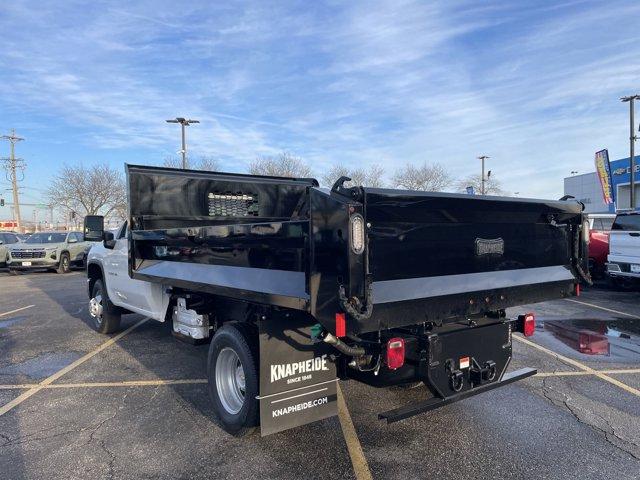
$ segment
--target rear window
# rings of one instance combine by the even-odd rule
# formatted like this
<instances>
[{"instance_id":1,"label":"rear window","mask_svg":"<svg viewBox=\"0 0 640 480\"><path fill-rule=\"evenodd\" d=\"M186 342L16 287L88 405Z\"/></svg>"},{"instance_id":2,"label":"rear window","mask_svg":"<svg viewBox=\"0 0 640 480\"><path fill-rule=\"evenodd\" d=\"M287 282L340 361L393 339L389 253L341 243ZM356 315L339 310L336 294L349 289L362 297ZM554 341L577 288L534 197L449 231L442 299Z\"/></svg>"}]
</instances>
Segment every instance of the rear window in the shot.
<instances>
[{"instance_id":1,"label":"rear window","mask_svg":"<svg viewBox=\"0 0 640 480\"><path fill-rule=\"evenodd\" d=\"M633 215L618 215L615 220L612 226L612 231L640 231L640 215L631 214Z\"/></svg>"}]
</instances>

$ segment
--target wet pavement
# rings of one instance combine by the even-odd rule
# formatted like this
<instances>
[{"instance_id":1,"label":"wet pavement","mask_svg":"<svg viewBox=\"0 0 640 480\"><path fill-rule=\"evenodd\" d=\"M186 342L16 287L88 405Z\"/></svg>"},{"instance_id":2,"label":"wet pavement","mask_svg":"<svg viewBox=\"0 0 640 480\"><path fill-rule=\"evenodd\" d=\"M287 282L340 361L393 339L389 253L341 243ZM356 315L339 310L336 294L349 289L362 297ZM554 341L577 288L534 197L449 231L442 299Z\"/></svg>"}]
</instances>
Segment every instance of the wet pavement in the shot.
<instances>
[{"instance_id":1,"label":"wet pavement","mask_svg":"<svg viewBox=\"0 0 640 480\"><path fill-rule=\"evenodd\" d=\"M540 375L389 426L377 419L377 413L426 398L425 387L376 389L352 382L340 383L368 468L354 469L345 437L338 417L270 436L235 439L218 428L212 418L204 380L207 345L193 346L177 341L162 323L147 322L0 416L0 478L16 479L25 478L351 478L368 473L374 478L461 478L637 479L640 471L640 357L637 327L640 315L640 293L588 288L576 302L559 301L522 307L508 313L512 315L534 310L540 323L531 343L515 339L511 371L526 366L538 368ZM0 271L0 385L35 384L96 349L107 337L97 334L89 326L84 275L80 271L64 276L48 273L10 276ZM610 346L610 355L583 354L546 327L544 322L554 322L605 336ZM0 388L0 410L25 393L28 388ZM179 380L185 383L136 385L122 383L145 380ZM134 315L124 317L124 329L135 324L141 317ZM22 307L16 314L2 314Z\"/></svg>"}]
</instances>

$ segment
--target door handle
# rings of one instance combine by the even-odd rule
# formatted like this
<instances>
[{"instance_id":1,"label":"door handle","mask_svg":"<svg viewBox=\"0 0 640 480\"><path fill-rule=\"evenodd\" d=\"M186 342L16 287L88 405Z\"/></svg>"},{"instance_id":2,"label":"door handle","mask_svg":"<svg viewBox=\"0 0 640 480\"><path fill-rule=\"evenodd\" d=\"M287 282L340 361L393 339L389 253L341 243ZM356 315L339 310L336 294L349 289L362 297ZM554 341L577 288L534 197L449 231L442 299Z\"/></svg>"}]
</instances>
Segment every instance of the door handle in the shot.
<instances>
[{"instance_id":1,"label":"door handle","mask_svg":"<svg viewBox=\"0 0 640 480\"><path fill-rule=\"evenodd\" d=\"M634 237L638 237L640 236L640 232L631 232L633 233L629 233L629 235Z\"/></svg>"}]
</instances>

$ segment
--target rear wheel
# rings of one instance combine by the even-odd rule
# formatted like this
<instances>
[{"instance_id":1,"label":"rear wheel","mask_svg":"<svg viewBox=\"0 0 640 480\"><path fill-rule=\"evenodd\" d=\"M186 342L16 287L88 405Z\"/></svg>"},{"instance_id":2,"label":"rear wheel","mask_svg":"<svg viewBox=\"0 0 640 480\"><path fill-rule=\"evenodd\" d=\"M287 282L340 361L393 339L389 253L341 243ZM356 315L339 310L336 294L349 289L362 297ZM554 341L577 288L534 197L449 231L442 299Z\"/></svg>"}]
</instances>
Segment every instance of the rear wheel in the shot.
<instances>
[{"instance_id":1,"label":"rear wheel","mask_svg":"<svg viewBox=\"0 0 640 480\"><path fill-rule=\"evenodd\" d=\"M64 274L69 272L70 270L70 258L68 253L62 253L60 259L59 265L57 269L57 273Z\"/></svg>"},{"instance_id":2,"label":"rear wheel","mask_svg":"<svg viewBox=\"0 0 640 480\"><path fill-rule=\"evenodd\" d=\"M208 360L208 389L214 405L214 411L224 430L235 436L243 436L252 432L259 423L258 388L258 376L257 357L249 346L252 340L249 330L239 325L230 323L225 325L218 330L214 336L209 349Z\"/></svg>"},{"instance_id":3,"label":"rear wheel","mask_svg":"<svg viewBox=\"0 0 640 480\"><path fill-rule=\"evenodd\" d=\"M95 281L92 291L92 296L89 303L89 310L90 314L93 319L93 328L100 333L107 334L115 332L119 329L122 315L118 312L117 307L110 302L107 292L102 280L100 279Z\"/></svg>"}]
</instances>

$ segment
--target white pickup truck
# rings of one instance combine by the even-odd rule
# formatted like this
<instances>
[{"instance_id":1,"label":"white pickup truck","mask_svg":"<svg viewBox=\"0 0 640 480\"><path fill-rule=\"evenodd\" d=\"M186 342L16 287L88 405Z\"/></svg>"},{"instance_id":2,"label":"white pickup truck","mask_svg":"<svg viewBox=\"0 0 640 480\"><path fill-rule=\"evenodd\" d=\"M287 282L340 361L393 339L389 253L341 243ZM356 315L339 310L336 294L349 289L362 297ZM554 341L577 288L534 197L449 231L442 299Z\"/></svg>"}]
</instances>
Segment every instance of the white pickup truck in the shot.
<instances>
[{"instance_id":1,"label":"white pickup truck","mask_svg":"<svg viewBox=\"0 0 640 480\"><path fill-rule=\"evenodd\" d=\"M622 212L617 214L610 233L607 272L610 278L615 285L623 288L628 288L637 284L640 280L640 212Z\"/></svg>"},{"instance_id":2,"label":"white pickup truck","mask_svg":"<svg viewBox=\"0 0 640 480\"><path fill-rule=\"evenodd\" d=\"M128 269L128 257L127 222L124 222L115 233L111 232L106 233L114 237L94 245L89 252L87 259L88 290L90 301L89 311L94 320L94 328L101 333L111 333L119 330L121 313L138 313L159 321L165 321L170 298L161 284L137 280L130 277Z\"/></svg>"}]
</instances>

